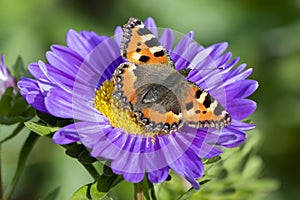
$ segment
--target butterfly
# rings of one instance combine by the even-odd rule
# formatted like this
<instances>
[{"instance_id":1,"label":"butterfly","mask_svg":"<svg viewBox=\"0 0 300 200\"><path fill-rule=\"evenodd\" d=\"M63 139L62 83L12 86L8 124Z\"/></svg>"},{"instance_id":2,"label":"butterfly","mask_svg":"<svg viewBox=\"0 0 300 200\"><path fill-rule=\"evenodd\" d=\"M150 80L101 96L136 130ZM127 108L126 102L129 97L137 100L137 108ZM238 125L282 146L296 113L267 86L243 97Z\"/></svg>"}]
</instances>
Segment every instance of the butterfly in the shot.
<instances>
[{"instance_id":1,"label":"butterfly","mask_svg":"<svg viewBox=\"0 0 300 200\"><path fill-rule=\"evenodd\" d=\"M113 74L114 90L112 95L117 101L121 108L131 110L137 122L144 126L147 132L162 133L168 134L172 132L177 131L184 125L195 128L213 127L220 129L230 124L232 119L229 114L220 103L216 100L206 91L185 78L186 72L178 71L175 69L174 64L169 54L150 30L145 26L141 20L131 17L128 22L122 26L123 32L123 38L120 49L122 57L128 61L121 64L117 67Z\"/></svg>"}]
</instances>

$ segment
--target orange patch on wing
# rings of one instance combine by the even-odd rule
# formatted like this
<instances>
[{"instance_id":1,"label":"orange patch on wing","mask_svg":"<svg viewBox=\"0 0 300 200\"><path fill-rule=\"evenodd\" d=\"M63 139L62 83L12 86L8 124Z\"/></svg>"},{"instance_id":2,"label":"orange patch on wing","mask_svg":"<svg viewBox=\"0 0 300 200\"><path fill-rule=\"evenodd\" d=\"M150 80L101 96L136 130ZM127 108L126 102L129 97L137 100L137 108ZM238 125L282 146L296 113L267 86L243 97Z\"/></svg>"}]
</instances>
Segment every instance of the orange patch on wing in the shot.
<instances>
[{"instance_id":1,"label":"orange patch on wing","mask_svg":"<svg viewBox=\"0 0 300 200\"><path fill-rule=\"evenodd\" d=\"M127 99L127 100L133 104L136 104L137 100L137 96L134 88L134 84L136 80L136 76L135 78L133 71L129 68L125 68L122 70L124 70L122 74L120 75L123 77L122 84L123 85L121 90L125 93L123 94Z\"/></svg>"},{"instance_id":2,"label":"orange patch on wing","mask_svg":"<svg viewBox=\"0 0 300 200\"><path fill-rule=\"evenodd\" d=\"M184 109L183 110L183 115L185 120L187 121L191 121L195 123L198 123L199 121L203 122L208 121L219 121L223 119L223 116L221 115L215 115L213 111L209 108L207 108L195 98L195 96L197 89L192 87L191 87L187 94L185 100L184 98L185 103L193 102L193 106L190 110Z\"/></svg>"},{"instance_id":3,"label":"orange patch on wing","mask_svg":"<svg viewBox=\"0 0 300 200\"><path fill-rule=\"evenodd\" d=\"M150 49L143 41L142 36L140 36L137 32L139 28L138 27L134 27L132 30L130 40L127 45L129 46L126 49L126 57L128 61L138 64L144 64L142 63L153 64L157 64L159 63L164 64L168 64L168 58L166 54L166 52L163 56L155 57L154 55L150 50ZM143 62L139 60L142 57L140 56L145 56L149 58L147 61Z\"/></svg>"},{"instance_id":4,"label":"orange patch on wing","mask_svg":"<svg viewBox=\"0 0 300 200\"><path fill-rule=\"evenodd\" d=\"M162 124L168 123L170 125L176 123L178 124L180 120L180 116L175 114L171 111L169 111L165 113L161 113L158 111L153 110L150 108L144 108L143 110L142 108L143 117L147 118L151 121L158 124L159 123L164 123Z\"/></svg>"}]
</instances>

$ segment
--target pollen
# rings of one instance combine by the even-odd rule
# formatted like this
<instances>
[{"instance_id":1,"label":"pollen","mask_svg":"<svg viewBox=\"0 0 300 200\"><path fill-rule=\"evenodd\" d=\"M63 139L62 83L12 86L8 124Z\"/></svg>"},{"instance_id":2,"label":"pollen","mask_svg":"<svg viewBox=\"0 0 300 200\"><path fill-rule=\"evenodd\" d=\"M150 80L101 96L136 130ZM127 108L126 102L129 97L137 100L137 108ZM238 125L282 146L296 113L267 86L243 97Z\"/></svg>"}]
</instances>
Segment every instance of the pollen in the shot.
<instances>
[{"instance_id":1,"label":"pollen","mask_svg":"<svg viewBox=\"0 0 300 200\"><path fill-rule=\"evenodd\" d=\"M112 80L108 81L105 81L102 85L96 92L94 101L95 105L95 108L98 110L105 116L110 120L111 125L115 128L120 128L126 132L127 133L146 135L150 135L154 134L148 133L143 125L137 122L136 118L134 116L133 112L127 109L121 108L117 100L113 98L112 94L114 89L114 85Z\"/></svg>"}]
</instances>

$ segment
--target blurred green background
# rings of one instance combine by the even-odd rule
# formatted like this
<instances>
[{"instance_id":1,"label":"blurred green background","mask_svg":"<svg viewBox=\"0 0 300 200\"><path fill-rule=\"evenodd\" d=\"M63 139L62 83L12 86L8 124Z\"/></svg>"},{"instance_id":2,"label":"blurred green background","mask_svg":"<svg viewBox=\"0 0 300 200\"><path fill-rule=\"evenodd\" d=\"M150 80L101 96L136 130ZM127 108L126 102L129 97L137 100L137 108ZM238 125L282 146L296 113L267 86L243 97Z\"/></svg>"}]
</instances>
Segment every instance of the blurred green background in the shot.
<instances>
[{"instance_id":1,"label":"blurred green background","mask_svg":"<svg viewBox=\"0 0 300 200\"><path fill-rule=\"evenodd\" d=\"M18 55L22 56L26 65L40 59L45 61L45 52L49 50L50 44L65 44L65 34L69 29L82 30L92 30L101 35L112 35L115 27L124 24L131 15L144 20L149 16L153 17L159 27L168 27L183 33L191 30L195 30L195 40L205 46L224 41L229 42L229 50L233 52L233 56L241 56L241 62L246 62L248 66L254 68L254 72L251 78L258 80L260 85L257 91L251 98L258 102L258 108L251 119L256 123L262 137L262 145L257 152L262 158L264 163L262 176L277 179L281 185L276 191L266 198L269 199L300 199L300 172L299 168L300 154L299 146L300 136L300 0L246 0L242 1L236 0L227 1L223 0L188 0L184 1L174 0L155 0L151 1L91 0L84 1L76 0L33 0L29 1L15 0L0 0L0 53L5 54L6 65L13 65ZM41 138L31 154L27 167L18 188L18 193L23 196L16 195L14 199L24 199L28 197L32 199L38 199L48 192L60 186L60 199L68 199L75 190L93 180L76 161L64 155L64 149L54 144L49 139ZM24 132L2 146L4 186L8 183L15 169L19 150L28 132ZM14 127L5 127L0 127L1 139ZM125 195L131 195L131 186ZM126 188L123 183L119 188Z\"/></svg>"}]
</instances>

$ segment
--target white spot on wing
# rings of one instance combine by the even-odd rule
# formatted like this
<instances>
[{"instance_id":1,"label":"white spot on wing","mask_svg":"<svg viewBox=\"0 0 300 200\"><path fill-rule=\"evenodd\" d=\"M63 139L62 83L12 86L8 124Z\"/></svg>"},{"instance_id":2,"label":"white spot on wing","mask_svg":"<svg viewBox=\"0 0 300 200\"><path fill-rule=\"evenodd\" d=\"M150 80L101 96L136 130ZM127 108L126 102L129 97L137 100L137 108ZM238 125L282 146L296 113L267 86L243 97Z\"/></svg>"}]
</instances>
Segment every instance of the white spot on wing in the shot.
<instances>
[{"instance_id":1,"label":"white spot on wing","mask_svg":"<svg viewBox=\"0 0 300 200\"><path fill-rule=\"evenodd\" d=\"M147 41L151 40L151 39L156 37L152 34L148 34L146 35L142 35L141 38L143 43L145 43Z\"/></svg>"},{"instance_id":2,"label":"white spot on wing","mask_svg":"<svg viewBox=\"0 0 300 200\"><path fill-rule=\"evenodd\" d=\"M214 102L210 104L210 108L213 112L214 111L218 104L219 103L215 100Z\"/></svg>"},{"instance_id":3,"label":"white spot on wing","mask_svg":"<svg viewBox=\"0 0 300 200\"><path fill-rule=\"evenodd\" d=\"M189 116L193 116L195 112L194 113L194 109L191 109L187 111L187 115Z\"/></svg>"},{"instance_id":4,"label":"white spot on wing","mask_svg":"<svg viewBox=\"0 0 300 200\"><path fill-rule=\"evenodd\" d=\"M155 46L150 48L150 52L153 54L156 52L158 52L164 49L163 48L162 46Z\"/></svg>"},{"instance_id":5,"label":"white spot on wing","mask_svg":"<svg viewBox=\"0 0 300 200\"><path fill-rule=\"evenodd\" d=\"M226 115L227 113L228 115L228 112L224 110L223 112L222 110L222 116L225 117Z\"/></svg>"},{"instance_id":6,"label":"white spot on wing","mask_svg":"<svg viewBox=\"0 0 300 200\"><path fill-rule=\"evenodd\" d=\"M203 101L204 103L206 96L209 94L207 92L203 92L197 100L199 103L203 104Z\"/></svg>"},{"instance_id":7,"label":"white spot on wing","mask_svg":"<svg viewBox=\"0 0 300 200\"><path fill-rule=\"evenodd\" d=\"M132 56L133 59L138 60L140 59L141 55L142 54L137 53L133 53Z\"/></svg>"}]
</instances>

